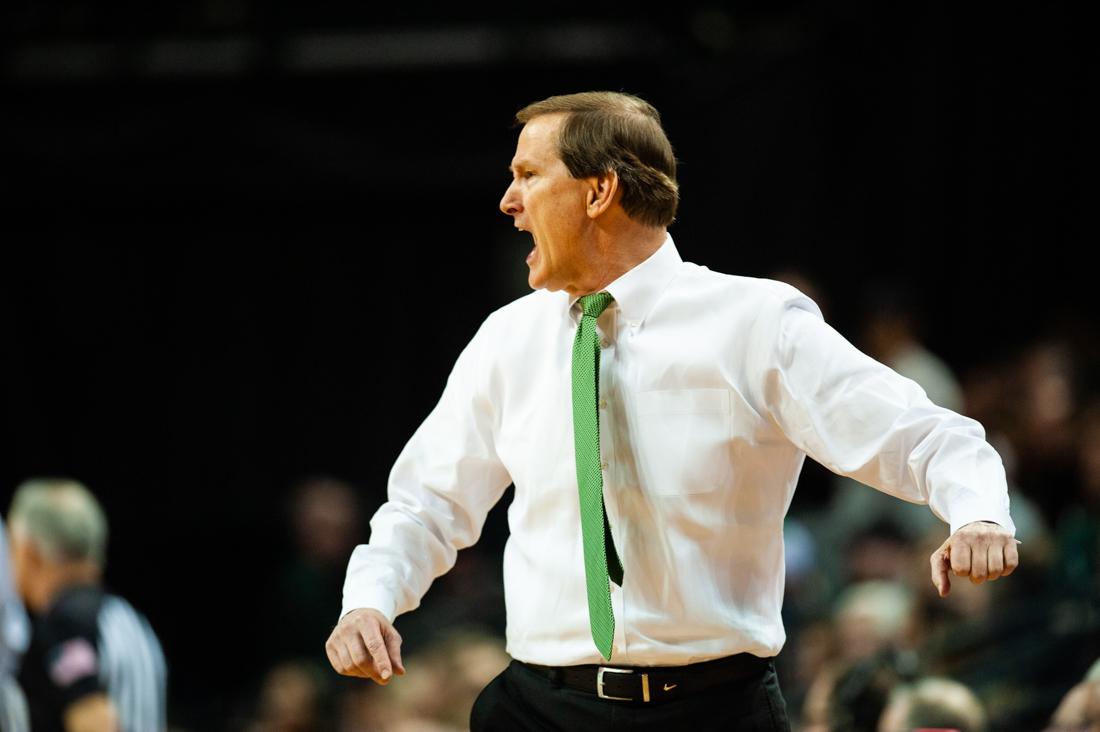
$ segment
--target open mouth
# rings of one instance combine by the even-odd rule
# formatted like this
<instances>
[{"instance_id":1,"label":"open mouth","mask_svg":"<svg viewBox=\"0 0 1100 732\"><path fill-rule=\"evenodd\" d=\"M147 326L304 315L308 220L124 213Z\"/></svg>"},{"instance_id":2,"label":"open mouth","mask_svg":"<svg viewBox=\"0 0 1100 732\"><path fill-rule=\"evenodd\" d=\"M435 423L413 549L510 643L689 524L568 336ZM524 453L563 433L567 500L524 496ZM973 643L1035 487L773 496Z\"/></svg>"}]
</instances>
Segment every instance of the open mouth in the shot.
<instances>
[{"instance_id":1,"label":"open mouth","mask_svg":"<svg viewBox=\"0 0 1100 732\"><path fill-rule=\"evenodd\" d=\"M531 234L533 245L531 250L526 258L526 262L529 264L533 262L536 256L538 249L538 245L537 240L532 232L526 232ZM527 231L523 229L519 229L522 231Z\"/></svg>"}]
</instances>

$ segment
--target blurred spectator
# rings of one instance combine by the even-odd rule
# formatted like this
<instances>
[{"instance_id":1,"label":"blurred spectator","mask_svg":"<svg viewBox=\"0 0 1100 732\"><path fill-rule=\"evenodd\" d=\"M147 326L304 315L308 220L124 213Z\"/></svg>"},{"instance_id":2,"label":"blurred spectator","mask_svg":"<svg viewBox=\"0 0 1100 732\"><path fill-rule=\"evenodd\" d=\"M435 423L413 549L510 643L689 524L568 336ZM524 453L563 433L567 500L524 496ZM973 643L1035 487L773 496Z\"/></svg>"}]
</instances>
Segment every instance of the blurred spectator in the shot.
<instances>
[{"instance_id":1,"label":"blurred spectator","mask_svg":"<svg viewBox=\"0 0 1100 732\"><path fill-rule=\"evenodd\" d=\"M1100 681L1084 681L1075 686L1066 696L1055 712L1051 720L1051 725L1045 732L1100 732Z\"/></svg>"},{"instance_id":2,"label":"blurred spectator","mask_svg":"<svg viewBox=\"0 0 1100 732\"><path fill-rule=\"evenodd\" d=\"M7 538L2 520L0 520L0 732L24 732L29 729L28 713L24 696L14 677L18 670L21 657L25 651L29 640L29 630L27 618L21 600L15 591L12 582Z\"/></svg>"},{"instance_id":3,"label":"blurred spectator","mask_svg":"<svg viewBox=\"0 0 1100 732\"><path fill-rule=\"evenodd\" d=\"M826 671L814 684L807 698L807 704L804 710L804 732L876 732L878 723L893 689L900 684L910 681L916 673L912 656L887 649L848 664L839 664Z\"/></svg>"},{"instance_id":4,"label":"blurred spectator","mask_svg":"<svg viewBox=\"0 0 1100 732\"><path fill-rule=\"evenodd\" d=\"M962 384L965 413L980 422L990 435L1005 435L1001 444L996 446L1007 468L1015 469L1017 459L1015 449L1007 437L1007 433L1014 417L1012 403L1009 397L1012 387L1011 363L1000 360L993 360L971 367L967 372Z\"/></svg>"},{"instance_id":5,"label":"blurred spectator","mask_svg":"<svg viewBox=\"0 0 1100 732\"><path fill-rule=\"evenodd\" d=\"M973 691L986 707L988 729L1011 731L1043 728L1059 698L1084 669L1077 660L1083 649L1096 645L1088 639L1096 631L1088 625L1088 613L1071 606L1062 610L1057 595L1040 590L1046 577L1045 568L1029 561L1012 584L976 585L966 581L953 583L951 595L942 599L931 585L920 581L923 631L919 652L924 672L957 680ZM918 552L930 551L941 538L929 535ZM1026 541L1023 550L1031 545Z\"/></svg>"},{"instance_id":6,"label":"blurred spectator","mask_svg":"<svg viewBox=\"0 0 1100 732\"><path fill-rule=\"evenodd\" d=\"M833 618L835 650L831 660L822 667L808 690L803 707L803 719L807 730L821 732L873 730L890 691L897 682L915 676L917 661L914 651L916 599L908 587L896 582L868 581L853 585L845 590L837 602Z\"/></svg>"},{"instance_id":7,"label":"blurred spectator","mask_svg":"<svg viewBox=\"0 0 1100 732\"><path fill-rule=\"evenodd\" d=\"M437 644L409 660L407 667L415 667L419 671L406 677L397 695L397 704L410 715L415 711L420 716L456 730L467 728L473 703L483 688L508 665L510 658L506 655L502 641L495 636L475 629L456 629L440 639Z\"/></svg>"},{"instance_id":8,"label":"blurred spectator","mask_svg":"<svg viewBox=\"0 0 1100 732\"><path fill-rule=\"evenodd\" d=\"M883 517L855 533L846 545L842 554L848 582L862 582L876 580L903 582L912 576L913 543L911 532L898 524L893 518ZM937 527L942 534L947 528L937 521Z\"/></svg>"},{"instance_id":9,"label":"blurred spectator","mask_svg":"<svg viewBox=\"0 0 1100 732\"><path fill-rule=\"evenodd\" d=\"M882 282L870 288L865 299L864 310L865 320L861 336L863 349L872 357L919 384L934 403L960 413L963 407L962 391L952 371L944 361L930 351L923 343L920 336L921 320L916 302L906 286L899 282Z\"/></svg>"},{"instance_id":10,"label":"blurred spectator","mask_svg":"<svg viewBox=\"0 0 1100 732\"><path fill-rule=\"evenodd\" d=\"M267 673L262 684L255 719L245 728L250 732L322 732L334 728L328 701L328 692L325 675L314 664L287 662L275 667Z\"/></svg>"},{"instance_id":11,"label":"blurred spectator","mask_svg":"<svg viewBox=\"0 0 1100 732\"><path fill-rule=\"evenodd\" d=\"M784 545L785 587L783 611L785 623L796 628L804 623L809 623L828 614L832 598L830 594L832 588L826 585L826 573L821 571L822 555L828 553L821 550L812 531L801 519L788 516L784 522ZM782 655L776 659L782 661Z\"/></svg>"},{"instance_id":12,"label":"blurred spectator","mask_svg":"<svg viewBox=\"0 0 1100 732\"><path fill-rule=\"evenodd\" d=\"M1009 407L1006 432L1015 449L1017 462L1016 473L1019 485L1026 494L1038 503L1048 523L1055 525L1075 478L1075 417L1078 409L1075 378L1076 360L1070 345L1057 341L1043 341L1025 350L1016 365L1007 391L1002 395Z\"/></svg>"},{"instance_id":13,"label":"blurred spectator","mask_svg":"<svg viewBox=\"0 0 1100 732\"><path fill-rule=\"evenodd\" d=\"M344 481L328 477L318 477L303 481L293 491L288 512L289 526L293 539L294 553L277 572L265 605L270 611L267 615L270 626L265 636L265 649L271 663L289 660L307 659L325 664L324 642L339 617L344 576L348 560L362 530L359 502L352 487Z\"/></svg>"},{"instance_id":14,"label":"blurred spectator","mask_svg":"<svg viewBox=\"0 0 1100 732\"><path fill-rule=\"evenodd\" d=\"M442 635L431 645L405 659L406 668L417 671L393 680L382 695L374 684L355 684L345 697L339 730L345 732L460 732L468 729L470 712L477 697L483 688L507 666L510 659L505 652L502 640L495 634L476 629L456 628Z\"/></svg>"},{"instance_id":15,"label":"blurred spectator","mask_svg":"<svg viewBox=\"0 0 1100 732\"><path fill-rule=\"evenodd\" d=\"M950 679L930 677L921 679L911 684L900 686L892 692L878 725L877 732L911 732L917 728L953 730L957 732L986 732L986 717L982 704L973 692L963 685Z\"/></svg>"},{"instance_id":16,"label":"blurred spectator","mask_svg":"<svg viewBox=\"0 0 1100 732\"><path fill-rule=\"evenodd\" d=\"M108 593L101 586L107 539L107 520L95 497L82 485L71 480L30 480L16 490L9 513L13 572L16 588L35 618L30 644L18 679L27 696L33 730L40 732L119 729L125 732L155 732L166 728L166 669L161 647L148 622L123 599Z\"/></svg>"},{"instance_id":17,"label":"blurred spectator","mask_svg":"<svg viewBox=\"0 0 1100 732\"><path fill-rule=\"evenodd\" d=\"M845 590L838 601L834 621L837 633L840 659L847 662L857 662L887 651L902 652L912 651L915 644L916 618L916 602L913 594L909 588L897 582L877 581L866 581L854 585Z\"/></svg>"},{"instance_id":18,"label":"blurred spectator","mask_svg":"<svg viewBox=\"0 0 1100 732\"><path fill-rule=\"evenodd\" d=\"M1005 459L1011 487L1019 467L1031 476L1032 494L1011 490L1014 517L1029 560L1012 586L977 588L960 583L945 602L930 592L925 599L932 623L927 643L922 650L934 671L962 680L986 702L992 729L1042 729L1065 692L1100 649L1100 616L1096 611L1100 594L1100 479L1100 407L1075 408L1069 352L1063 347L1046 344L1027 350L1011 378L990 389L985 411L996 416L995 401L1001 400L1004 434L990 438ZM1057 523L1053 539L1044 526L1044 514ZM1041 393L1046 391L1050 404L1040 407ZM1013 441L1010 449L1004 445L1010 434ZM1045 436L1043 424L1053 433Z\"/></svg>"},{"instance_id":19,"label":"blurred spectator","mask_svg":"<svg viewBox=\"0 0 1100 732\"><path fill-rule=\"evenodd\" d=\"M1058 564L1057 569L1058 584L1074 593L1095 596L1100 595L1100 399L1083 411L1079 420L1076 466L1078 475L1077 492L1072 501L1060 513L1057 529Z\"/></svg>"},{"instance_id":20,"label":"blurred spectator","mask_svg":"<svg viewBox=\"0 0 1100 732\"><path fill-rule=\"evenodd\" d=\"M1050 725L1045 732L1100 732L1100 661L1096 661L1084 679L1070 690L1059 705L1051 719Z\"/></svg>"}]
</instances>

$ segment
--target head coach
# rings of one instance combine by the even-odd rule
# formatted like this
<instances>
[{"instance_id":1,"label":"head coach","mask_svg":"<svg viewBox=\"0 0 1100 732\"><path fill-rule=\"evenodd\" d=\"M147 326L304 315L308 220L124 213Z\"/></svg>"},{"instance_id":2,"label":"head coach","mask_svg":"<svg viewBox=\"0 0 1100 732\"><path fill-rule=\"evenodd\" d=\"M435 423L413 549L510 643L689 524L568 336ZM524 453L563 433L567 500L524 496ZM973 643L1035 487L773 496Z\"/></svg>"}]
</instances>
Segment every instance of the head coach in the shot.
<instances>
[{"instance_id":1,"label":"head coach","mask_svg":"<svg viewBox=\"0 0 1100 732\"><path fill-rule=\"evenodd\" d=\"M978 583L1012 573L1018 560L1002 462L976 421L934 405L917 385L862 353L824 322L814 301L778 281L721 274L682 259L669 233L678 203L675 157L654 106L626 93L588 92L536 101L516 114L522 125L501 210L534 239L527 260L531 293L491 313L456 361L439 402L408 442L391 471L387 500L372 519L370 540L351 555L341 617L325 648L336 671L385 683L404 670L393 618L416 607L433 579L452 568L458 550L476 542L487 513L511 482L515 487L504 559L509 667L482 692L472 711L472 730L613 729L663 730L688 723L696 729L787 730L790 726L771 660L785 643L780 612L784 582L782 527L805 457L901 499L926 505L949 526L949 537L931 557L931 581L946 595L952 573Z\"/></svg>"}]
</instances>

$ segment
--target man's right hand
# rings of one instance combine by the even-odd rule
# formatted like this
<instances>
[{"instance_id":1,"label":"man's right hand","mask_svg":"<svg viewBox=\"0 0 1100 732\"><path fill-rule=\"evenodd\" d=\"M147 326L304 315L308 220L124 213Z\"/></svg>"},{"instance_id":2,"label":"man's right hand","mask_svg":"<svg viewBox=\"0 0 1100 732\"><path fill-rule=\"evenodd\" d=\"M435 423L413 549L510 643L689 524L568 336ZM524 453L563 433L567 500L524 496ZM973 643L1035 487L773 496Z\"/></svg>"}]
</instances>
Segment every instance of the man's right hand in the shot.
<instances>
[{"instance_id":1,"label":"man's right hand","mask_svg":"<svg viewBox=\"0 0 1100 732\"><path fill-rule=\"evenodd\" d=\"M405 675L400 653L401 637L385 616L376 609L362 608L350 612L341 618L326 643L326 654L334 669L340 674L371 679L380 684L388 684L395 672L399 675Z\"/></svg>"}]
</instances>

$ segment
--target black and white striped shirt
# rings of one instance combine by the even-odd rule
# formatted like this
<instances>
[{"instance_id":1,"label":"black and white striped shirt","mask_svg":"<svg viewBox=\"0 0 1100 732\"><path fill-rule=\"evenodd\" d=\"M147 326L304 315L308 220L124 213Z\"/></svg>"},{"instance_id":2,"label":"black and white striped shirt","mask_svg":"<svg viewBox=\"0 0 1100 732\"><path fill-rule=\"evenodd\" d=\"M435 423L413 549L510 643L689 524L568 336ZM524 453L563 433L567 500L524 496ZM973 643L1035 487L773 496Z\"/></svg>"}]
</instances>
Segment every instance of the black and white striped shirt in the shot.
<instances>
[{"instance_id":1,"label":"black and white striped shirt","mask_svg":"<svg viewBox=\"0 0 1100 732\"><path fill-rule=\"evenodd\" d=\"M63 730L63 713L70 705L91 694L106 693L116 707L122 732L155 732L166 730L166 665L160 644L148 621L125 600L93 586L69 587L55 600L47 612L36 620L30 646L24 660L19 679L27 698L33 730Z\"/></svg>"}]
</instances>

